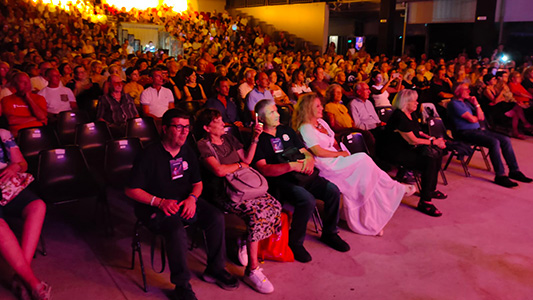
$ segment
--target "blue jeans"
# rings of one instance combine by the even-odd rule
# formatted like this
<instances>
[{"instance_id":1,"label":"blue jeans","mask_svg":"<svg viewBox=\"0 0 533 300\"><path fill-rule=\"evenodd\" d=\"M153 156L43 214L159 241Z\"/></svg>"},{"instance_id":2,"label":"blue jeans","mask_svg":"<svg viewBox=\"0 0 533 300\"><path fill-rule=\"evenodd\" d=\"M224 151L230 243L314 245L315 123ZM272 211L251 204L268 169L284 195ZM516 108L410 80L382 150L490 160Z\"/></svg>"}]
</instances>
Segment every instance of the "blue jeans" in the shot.
<instances>
[{"instance_id":1,"label":"blue jeans","mask_svg":"<svg viewBox=\"0 0 533 300\"><path fill-rule=\"evenodd\" d=\"M505 175L505 171L502 160L501 154L502 154L509 168L510 172L519 171L519 169L511 142L509 137L491 131L475 129L477 130L461 130L456 133L457 138L466 142L482 146L489 149L489 156L495 171L496 176L501 176Z\"/></svg>"}]
</instances>

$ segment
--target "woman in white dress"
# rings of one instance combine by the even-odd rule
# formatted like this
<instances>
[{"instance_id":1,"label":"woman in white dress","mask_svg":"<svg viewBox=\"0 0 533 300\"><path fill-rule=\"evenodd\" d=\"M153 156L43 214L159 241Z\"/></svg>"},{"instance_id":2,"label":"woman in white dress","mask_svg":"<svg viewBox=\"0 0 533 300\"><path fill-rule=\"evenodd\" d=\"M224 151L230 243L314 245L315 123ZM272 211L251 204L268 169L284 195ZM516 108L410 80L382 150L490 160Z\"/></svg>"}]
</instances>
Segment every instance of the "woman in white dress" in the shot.
<instances>
[{"instance_id":1,"label":"woman in white dress","mask_svg":"<svg viewBox=\"0 0 533 300\"><path fill-rule=\"evenodd\" d=\"M334 137L334 133L326 122L322 119L323 109L320 99L313 92L301 96L296 106L292 123L295 129L299 131L307 147L316 157L315 165L320 171L320 175L337 185L343 195L344 202L344 214L351 230L357 233L365 235L382 235L384 227L388 222L398 207L403 197L414 194L415 187L411 185L404 185L391 179L389 175L377 167L371 158L365 153L352 154L340 148Z\"/></svg>"}]
</instances>

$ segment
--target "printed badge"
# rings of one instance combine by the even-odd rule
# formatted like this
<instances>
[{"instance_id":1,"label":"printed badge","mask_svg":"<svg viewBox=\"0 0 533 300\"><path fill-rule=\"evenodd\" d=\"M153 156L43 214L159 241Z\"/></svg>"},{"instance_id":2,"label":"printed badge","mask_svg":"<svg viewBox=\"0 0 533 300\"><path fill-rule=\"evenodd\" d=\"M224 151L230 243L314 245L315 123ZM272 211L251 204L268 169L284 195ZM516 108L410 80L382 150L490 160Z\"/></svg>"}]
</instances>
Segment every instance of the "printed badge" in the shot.
<instances>
[{"instance_id":1,"label":"printed badge","mask_svg":"<svg viewBox=\"0 0 533 300\"><path fill-rule=\"evenodd\" d=\"M62 94L60 95L60 99L62 102L66 102L70 101L68 99L68 95L66 94Z\"/></svg>"},{"instance_id":2,"label":"printed badge","mask_svg":"<svg viewBox=\"0 0 533 300\"><path fill-rule=\"evenodd\" d=\"M284 151L284 148L282 142L280 138L272 138L270 139L272 147L275 153L280 153Z\"/></svg>"},{"instance_id":3,"label":"printed badge","mask_svg":"<svg viewBox=\"0 0 533 300\"><path fill-rule=\"evenodd\" d=\"M287 134L283 134L282 137L285 142L288 142L290 139L289 135Z\"/></svg>"},{"instance_id":4,"label":"printed badge","mask_svg":"<svg viewBox=\"0 0 533 300\"><path fill-rule=\"evenodd\" d=\"M182 159L181 157L173 160L168 161L170 162L171 177L173 181L180 178L183 177L184 171L183 157Z\"/></svg>"}]
</instances>

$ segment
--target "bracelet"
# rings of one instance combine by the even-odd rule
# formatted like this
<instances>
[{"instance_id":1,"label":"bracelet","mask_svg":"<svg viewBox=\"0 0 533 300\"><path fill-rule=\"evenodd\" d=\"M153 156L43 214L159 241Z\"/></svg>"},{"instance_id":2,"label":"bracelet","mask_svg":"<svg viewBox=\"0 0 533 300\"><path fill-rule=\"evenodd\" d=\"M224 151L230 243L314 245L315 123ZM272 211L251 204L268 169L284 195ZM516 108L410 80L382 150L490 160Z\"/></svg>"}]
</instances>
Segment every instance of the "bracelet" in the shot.
<instances>
[{"instance_id":1,"label":"bracelet","mask_svg":"<svg viewBox=\"0 0 533 300\"><path fill-rule=\"evenodd\" d=\"M156 196L154 196L151 198L150 205L151 206L153 206L153 203L156 198Z\"/></svg>"},{"instance_id":2,"label":"bracelet","mask_svg":"<svg viewBox=\"0 0 533 300\"><path fill-rule=\"evenodd\" d=\"M242 164L240 162L236 163L238 164L238 168L241 169L242 168Z\"/></svg>"},{"instance_id":3,"label":"bracelet","mask_svg":"<svg viewBox=\"0 0 533 300\"><path fill-rule=\"evenodd\" d=\"M195 195L191 193L191 194L188 195L192 197L196 200L194 201L198 201L198 197Z\"/></svg>"},{"instance_id":4,"label":"bracelet","mask_svg":"<svg viewBox=\"0 0 533 300\"><path fill-rule=\"evenodd\" d=\"M258 144L258 140L252 140L251 144Z\"/></svg>"}]
</instances>

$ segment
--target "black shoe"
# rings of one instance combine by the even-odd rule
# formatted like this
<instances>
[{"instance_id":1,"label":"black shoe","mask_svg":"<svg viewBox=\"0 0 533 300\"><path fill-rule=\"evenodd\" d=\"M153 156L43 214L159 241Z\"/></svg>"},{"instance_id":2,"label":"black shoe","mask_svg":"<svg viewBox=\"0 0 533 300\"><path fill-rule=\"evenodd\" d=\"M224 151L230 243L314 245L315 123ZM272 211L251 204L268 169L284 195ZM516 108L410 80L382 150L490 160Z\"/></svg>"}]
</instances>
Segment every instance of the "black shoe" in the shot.
<instances>
[{"instance_id":1,"label":"black shoe","mask_svg":"<svg viewBox=\"0 0 533 300\"><path fill-rule=\"evenodd\" d=\"M296 260L303 263L310 262L312 259L311 255L310 255L304 247L303 245L289 245L294 255L295 260Z\"/></svg>"},{"instance_id":2,"label":"black shoe","mask_svg":"<svg viewBox=\"0 0 533 300\"><path fill-rule=\"evenodd\" d=\"M190 283L185 284L187 285L180 286L176 285L174 292L177 299L180 300L197 300L197 298L191 287Z\"/></svg>"},{"instance_id":3,"label":"black shoe","mask_svg":"<svg viewBox=\"0 0 533 300\"><path fill-rule=\"evenodd\" d=\"M517 183L510 180L509 177L505 176L501 175L503 176L496 176L494 180L494 183L504 187L510 188L518 186L518 184Z\"/></svg>"},{"instance_id":4,"label":"black shoe","mask_svg":"<svg viewBox=\"0 0 533 300\"><path fill-rule=\"evenodd\" d=\"M533 181L533 179L527 177L521 172L519 171L509 172L509 178L522 182L527 183L529 183Z\"/></svg>"},{"instance_id":5,"label":"black shoe","mask_svg":"<svg viewBox=\"0 0 533 300\"><path fill-rule=\"evenodd\" d=\"M216 272L210 272L207 270L203 273L202 278L205 281L211 283L215 283L220 287L223 289L228 290L234 290L238 288L239 284L238 279L224 269L222 269L222 270L215 273Z\"/></svg>"},{"instance_id":6,"label":"black shoe","mask_svg":"<svg viewBox=\"0 0 533 300\"><path fill-rule=\"evenodd\" d=\"M433 203L424 201L420 201L417 206L417 210L427 215L435 217L440 217L442 214L434 205Z\"/></svg>"},{"instance_id":7,"label":"black shoe","mask_svg":"<svg viewBox=\"0 0 533 300\"><path fill-rule=\"evenodd\" d=\"M323 243L336 250L342 252L346 252L350 250L350 246L336 233L334 234L322 234L321 238L320 239Z\"/></svg>"},{"instance_id":8,"label":"black shoe","mask_svg":"<svg viewBox=\"0 0 533 300\"><path fill-rule=\"evenodd\" d=\"M431 193L431 198L436 199L445 199L449 196L446 194L441 192L441 191L436 190Z\"/></svg>"}]
</instances>

